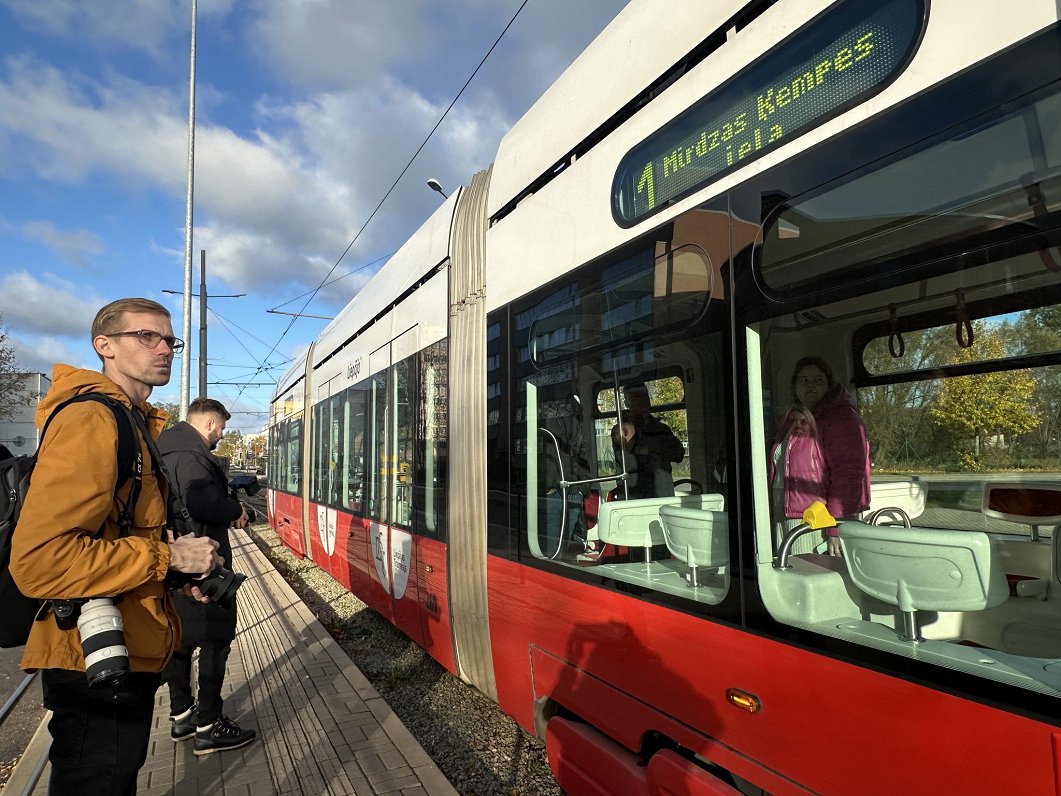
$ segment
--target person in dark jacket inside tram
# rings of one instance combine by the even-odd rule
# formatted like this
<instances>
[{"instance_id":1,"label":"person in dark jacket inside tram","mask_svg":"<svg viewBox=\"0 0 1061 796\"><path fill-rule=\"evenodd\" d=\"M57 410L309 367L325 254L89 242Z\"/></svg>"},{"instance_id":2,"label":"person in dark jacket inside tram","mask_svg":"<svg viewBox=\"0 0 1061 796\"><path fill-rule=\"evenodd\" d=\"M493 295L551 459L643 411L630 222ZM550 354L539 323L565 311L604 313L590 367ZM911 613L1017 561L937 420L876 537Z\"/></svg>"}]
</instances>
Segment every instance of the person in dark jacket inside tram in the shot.
<instances>
[{"instance_id":1,"label":"person in dark jacket inside tram","mask_svg":"<svg viewBox=\"0 0 1061 796\"><path fill-rule=\"evenodd\" d=\"M194 737L194 753L200 755L245 746L255 738L255 731L243 729L222 714L222 688L227 660L236 632L237 609L234 592L228 605L215 602L204 604L177 595L175 600L182 628L180 645L171 660L166 673L170 696L171 737L175 742ZM211 452L223 437L227 420L232 416L218 400L200 397L190 404L186 420L162 432L157 443L173 482L171 487L183 500L191 519L191 527L182 519L175 494L171 494L169 516L174 533L204 535L219 542L218 552L227 566L231 566L232 556L229 527L244 528L248 521L248 514L239 501L229 495L228 480L220 464ZM199 649L197 700L191 682L192 658L195 648Z\"/></svg>"}]
</instances>

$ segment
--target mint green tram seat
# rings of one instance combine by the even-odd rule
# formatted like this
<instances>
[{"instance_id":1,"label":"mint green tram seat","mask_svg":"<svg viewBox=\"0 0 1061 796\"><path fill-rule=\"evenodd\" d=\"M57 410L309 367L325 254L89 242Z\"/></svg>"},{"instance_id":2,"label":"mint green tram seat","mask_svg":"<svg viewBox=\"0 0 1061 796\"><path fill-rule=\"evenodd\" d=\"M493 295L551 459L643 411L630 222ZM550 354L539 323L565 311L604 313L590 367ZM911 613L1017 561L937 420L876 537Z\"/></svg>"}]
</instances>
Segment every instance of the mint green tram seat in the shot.
<instances>
[{"instance_id":1,"label":"mint green tram seat","mask_svg":"<svg viewBox=\"0 0 1061 796\"><path fill-rule=\"evenodd\" d=\"M840 527L840 540L852 580L860 590L887 603L898 606L904 617L903 641L922 642L916 611L979 611L999 605L1009 597L1009 586L999 558L988 535L980 532L870 525L846 520Z\"/></svg>"}]
</instances>

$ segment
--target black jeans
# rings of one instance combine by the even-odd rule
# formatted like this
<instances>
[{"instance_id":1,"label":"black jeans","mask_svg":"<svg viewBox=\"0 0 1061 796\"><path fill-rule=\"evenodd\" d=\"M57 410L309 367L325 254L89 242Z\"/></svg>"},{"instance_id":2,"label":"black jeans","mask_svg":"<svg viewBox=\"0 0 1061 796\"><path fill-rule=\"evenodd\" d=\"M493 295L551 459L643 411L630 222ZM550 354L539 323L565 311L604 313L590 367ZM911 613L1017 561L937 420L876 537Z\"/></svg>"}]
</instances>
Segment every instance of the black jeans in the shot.
<instances>
[{"instance_id":1,"label":"black jeans","mask_svg":"<svg viewBox=\"0 0 1061 796\"><path fill-rule=\"evenodd\" d=\"M159 673L130 673L118 685L90 688L84 673L54 669L42 670L43 705L54 712L48 726L52 741L49 757L51 768L49 793L58 796L129 796L136 793L137 773L146 760L156 692L160 683Z\"/></svg>"},{"instance_id":2,"label":"black jeans","mask_svg":"<svg viewBox=\"0 0 1061 796\"><path fill-rule=\"evenodd\" d=\"M166 678L169 686L171 715L179 715L191 707L195 700L191 681L192 655L195 648L199 647L197 724L201 726L213 723L221 714L223 702L221 694L231 645L231 641L206 641L196 645L182 645L177 649L166 670Z\"/></svg>"}]
</instances>

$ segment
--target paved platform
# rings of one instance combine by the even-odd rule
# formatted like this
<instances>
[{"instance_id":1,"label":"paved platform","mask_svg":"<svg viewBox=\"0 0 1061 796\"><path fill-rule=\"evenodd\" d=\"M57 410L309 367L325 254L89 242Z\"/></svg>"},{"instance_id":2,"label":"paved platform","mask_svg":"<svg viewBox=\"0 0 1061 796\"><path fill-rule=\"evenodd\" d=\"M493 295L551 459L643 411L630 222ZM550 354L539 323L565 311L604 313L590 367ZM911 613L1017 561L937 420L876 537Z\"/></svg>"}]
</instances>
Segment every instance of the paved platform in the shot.
<instances>
[{"instance_id":1,"label":"paved platform","mask_svg":"<svg viewBox=\"0 0 1061 796\"><path fill-rule=\"evenodd\" d=\"M167 688L159 690L148 757L139 777L138 795L153 796L164 794L219 794L249 796L300 794L347 796L354 794L449 795L457 792L353 663L286 583L245 532L231 532L235 569L249 576L240 589L238 634L228 662L225 689L225 713L242 726L258 729L259 738L242 749L195 757L191 740L175 743L169 737ZM33 770L47 750L48 732L43 724L11 777L3 796L21 796ZM46 795L48 771L46 764L34 795Z\"/></svg>"}]
</instances>

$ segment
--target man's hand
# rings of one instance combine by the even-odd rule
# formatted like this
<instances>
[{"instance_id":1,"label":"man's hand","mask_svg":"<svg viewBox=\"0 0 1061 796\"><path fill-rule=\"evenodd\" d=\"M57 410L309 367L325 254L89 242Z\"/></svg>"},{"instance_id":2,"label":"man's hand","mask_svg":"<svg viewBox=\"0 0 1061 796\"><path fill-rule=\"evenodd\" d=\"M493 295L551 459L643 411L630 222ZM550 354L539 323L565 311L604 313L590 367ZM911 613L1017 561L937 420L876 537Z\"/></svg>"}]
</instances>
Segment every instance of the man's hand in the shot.
<instances>
[{"instance_id":1,"label":"man's hand","mask_svg":"<svg viewBox=\"0 0 1061 796\"><path fill-rule=\"evenodd\" d=\"M204 604L207 604L211 602L210 598L203 594L199 587L189 583L187 583L182 586L174 590L194 600Z\"/></svg>"},{"instance_id":2,"label":"man's hand","mask_svg":"<svg viewBox=\"0 0 1061 796\"><path fill-rule=\"evenodd\" d=\"M175 539L171 531L167 529L170 546L170 555L169 568L177 571L195 575L205 575L211 572L223 563L217 552L219 546L218 542L207 537L198 537L188 534Z\"/></svg>"},{"instance_id":3,"label":"man's hand","mask_svg":"<svg viewBox=\"0 0 1061 796\"><path fill-rule=\"evenodd\" d=\"M246 527L249 521L249 515L244 507L242 510L241 516L232 522L231 527L238 529L242 529Z\"/></svg>"}]
</instances>

